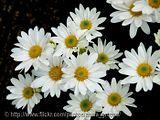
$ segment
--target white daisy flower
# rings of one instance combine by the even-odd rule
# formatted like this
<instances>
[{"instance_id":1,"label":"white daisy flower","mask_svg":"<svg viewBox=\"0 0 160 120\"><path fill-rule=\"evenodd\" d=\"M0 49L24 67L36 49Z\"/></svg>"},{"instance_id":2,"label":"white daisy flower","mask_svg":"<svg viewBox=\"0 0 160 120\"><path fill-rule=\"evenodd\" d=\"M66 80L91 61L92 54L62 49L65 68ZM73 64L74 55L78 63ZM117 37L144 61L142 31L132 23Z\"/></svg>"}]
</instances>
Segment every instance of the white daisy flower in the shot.
<instances>
[{"instance_id":1,"label":"white daisy flower","mask_svg":"<svg viewBox=\"0 0 160 120\"><path fill-rule=\"evenodd\" d=\"M101 64L95 63L97 59L98 55L97 54L93 54L87 55L88 54L83 54L81 55L80 55L76 58L75 56L71 56L71 59L68 58L64 59L64 60L68 66L67 68L63 68L62 70L65 74L64 75L66 83L65 83L64 87L66 90L69 89L73 88L74 90L74 94L77 96L80 92L82 95L86 95L87 91L88 90L92 92L97 91L102 91L102 89L99 83L102 84L105 82L101 79L100 78L105 76L106 74L106 72L105 71L100 69L101 68Z\"/></svg>"},{"instance_id":2,"label":"white daisy flower","mask_svg":"<svg viewBox=\"0 0 160 120\"><path fill-rule=\"evenodd\" d=\"M18 47L12 49L12 52L11 57L14 58L15 61L20 61L21 63L14 69L16 70L20 70L25 69L25 72L27 72L30 68L32 66L37 70L39 65L42 64L48 64L48 61L46 59L46 48L45 48L49 39L50 39L51 35L50 33L45 33L44 29L42 27L39 31L37 26L33 29L29 29L28 34L22 31L21 34L21 38L19 35L17 38L19 43L14 44Z\"/></svg>"},{"instance_id":3,"label":"white daisy flower","mask_svg":"<svg viewBox=\"0 0 160 120\"><path fill-rule=\"evenodd\" d=\"M159 47L160 45L160 28L157 33L158 34L154 33L155 41Z\"/></svg>"},{"instance_id":4,"label":"white daisy flower","mask_svg":"<svg viewBox=\"0 0 160 120\"><path fill-rule=\"evenodd\" d=\"M78 29L82 30L86 29L87 31L86 37L89 42L93 39L97 37L101 37L103 35L98 31L104 29L104 27L99 27L99 25L103 23L106 19L107 18L103 17L99 18L100 14L101 13L96 11L98 10L95 8L94 8L90 10L88 6L86 9L85 9L81 3L79 6L79 9L75 8L75 13L71 12L70 13L71 16L73 20L78 28Z\"/></svg>"},{"instance_id":5,"label":"white daisy flower","mask_svg":"<svg viewBox=\"0 0 160 120\"><path fill-rule=\"evenodd\" d=\"M51 97L55 96L55 94L57 98L59 98L61 93L61 91L63 87L64 79L64 75L62 71L63 67L65 67L65 65L63 61L63 58L61 57L55 56L51 56L48 58L49 62L49 66L42 66L42 67L37 70L39 71L33 71L33 75L34 74L39 77L33 81L34 82L30 85L34 88L37 88L42 87L41 90L41 91L45 93L45 97L47 97L50 92Z\"/></svg>"},{"instance_id":6,"label":"white daisy flower","mask_svg":"<svg viewBox=\"0 0 160 120\"><path fill-rule=\"evenodd\" d=\"M136 107L136 105L134 105L134 102L135 100L129 96L133 95L132 94L132 92L128 92L129 90L129 85L121 85L120 82L117 83L115 78L113 78L111 82L111 86L106 80L106 82L103 86L104 91L100 93L97 93L97 100L96 104L99 106L103 107L102 110L102 114L107 114L110 119L112 119L116 116L120 116L119 115L121 111L125 113L126 115L131 116L132 114L128 108L126 107L128 106L132 107Z\"/></svg>"},{"instance_id":7,"label":"white daisy flower","mask_svg":"<svg viewBox=\"0 0 160 120\"><path fill-rule=\"evenodd\" d=\"M58 48L56 52L53 54L56 56L64 55L64 56L68 57L72 55L72 53L77 51L77 48L82 47L84 47L88 45L88 41L86 40L84 36L85 30L77 30L74 23L73 22L69 17L67 20L67 27L61 23L59 27L58 25L58 28L54 28L54 27L51 28L53 32L56 36L52 38L58 43L60 44L56 47Z\"/></svg>"},{"instance_id":8,"label":"white daisy flower","mask_svg":"<svg viewBox=\"0 0 160 120\"><path fill-rule=\"evenodd\" d=\"M133 11L137 11L135 12L140 11L141 11L145 14L152 15L154 16L154 22L158 22L159 24L160 20L160 0L137 0L137 3L136 1L134 5Z\"/></svg>"},{"instance_id":9,"label":"white daisy flower","mask_svg":"<svg viewBox=\"0 0 160 120\"><path fill-rule=\"evenodd\" d=\"M125 51L125 56L127 57L123 59L123 63L120 63L119 65L121 69L118 71L122 74L127 75L129 76L122 80L122 84L133 84L137 83L136 87L136 91L139 92L143 87L143 89L146 93L147 90L152 90L153 86L153 77L155 76L156 72L156 68L159 58L160 58L159 51L157 51L152 54L152 47L150 46L147 51L142 43L141 42L138 48L138 53L136 53L136 51L132 49L131 52L127 51Z\"/></svg>"},{"instance_id":10,"label":"white daisy flower","mask_svg":"<svg viewBox=\"0 0 160 120\"><path fill-rule=\"evenodd\" d=\"M88 48L91 54L92 53L96 53L98 54L97 63L101 63L105 66L105 70L116 69L118 69L118 65L117 67L116 63L120 63L116 60L115 59L119 58L122 54L123 53L119 53L119 50L115 50L116 46L112 44L114 43L110 42L106 45L106 40L104 41L104 45L101 39L99 37L98 42L98 46L95 44L93 44L93 47L91 47L89 46Z\"/></svg>"},{"instance_id":11,"label":"white daisy flower","mask_svg":"<svg viewBox=\"0 0 160 120\"><path fill-rule=\"evenodd\" d=\"M14 78L11 79L11 81L14 86L8 86L7 89L12 93L8 95L7 95L6 99L11 100L13 100L12 105L16 105L14 106L18 109L22 107L23 110L26 106L27 108L27 110L29 114L33 111L32 110L36 104L38 104L42 98L42 97L39 92L40 92L40 90L32 88L31 85L31 84L34 79L34 78L29 75L30 74L25 74L25 78L23 75L19 74L18 77L18 79Z\"/></svg>"},{"instance_id":12,"label":"white daisy flower","mask_svg":"<svg viewBox=\"0 0 160 120\"><path fill-rule=\"evenodd\" d=\"M90 120L93 115L94 117L96 112L100 112L101 111L101 107L99 107L95 104L97 99L96 96L96 94L95 93L84 95L82 95L74 96L76 95L70 94L69 95L71 99L71 100L67 101L67 103L70 104L62 108L68 112L70 112L72 116L76 116L77 117L73 120Z\"/></svg>"},{"instance_id":13,"label":"white daisy flower","mask_svg":"<svg viewBox=\"0 0 160 120\"><path fill-rule=\"evenodd\" d=\"M129 34L131 38L134 38L136 36L138 28L141 28L144 33L149 34L150 34L150 30L149 26L147 22L152 22L152 17L148 15L144 14L140 11L139 12L135 12L131 9L134 7L134 2L137 0L125 0L127 1L123 4L113 4L112 6L119 11L113 12L110 16L112 17L111 22L114 23L122 22L122 26L125 26L130 25L130 27Z\"/></svg>"}]
</instances>

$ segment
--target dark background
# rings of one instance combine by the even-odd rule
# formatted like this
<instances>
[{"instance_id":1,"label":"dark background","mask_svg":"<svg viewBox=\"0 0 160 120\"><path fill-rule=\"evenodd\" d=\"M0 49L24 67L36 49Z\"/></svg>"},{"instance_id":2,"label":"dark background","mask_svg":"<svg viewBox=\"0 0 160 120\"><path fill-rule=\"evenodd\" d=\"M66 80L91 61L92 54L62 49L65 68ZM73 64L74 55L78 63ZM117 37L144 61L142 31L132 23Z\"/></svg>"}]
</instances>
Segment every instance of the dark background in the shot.
<instances>
[{"instance_id":1,"label":"dark background","mask_svg":"<svg viewBox=\"0 0 160 120\"><path fill-rule=\"evenodd\" d=\"M20 35L20 31L28 32L28 28L34 28L34 26L43 27L46 31L51 32L51 27L55 26L56 28L60 22L66 24L66 20L69 15L69 12L74 10L81 2L85 7L89 7L91 8L95 7L101 12L101 16L107 17L107 19L103 25L101 26L105 26L105 30L101 31L103 35L102 39L107 39L108 42L111 41L123 52L125 50L131 50L131 48L137 49L140 42L143 42L147 48L152 44L154 51L160 48L154 43L154 37L153 33L157 32L160 28L160 24L150 24L151 31L151 35L146 35L140 30L138 30L138 34L134 39L130 39L129 34L129 26L125 27L121 27L121 23L113 24L109 23L111 18L109 16L111 12L116 11L104 0L0 0L0 120L9 119L15 119L15 117L5 116L6 111L10 114L12 112L26 112L26 110L16 109L11 105L11 101L6 101L6 95L10 93L6 88L6 86L11 85L10 78L15 77L17 78L18 72L14 71L15 67L20 63L15 62L10 56L11 50L14 46L17 41L16 36ZM138 93L135 92L135 85L131 85L131 91L135 93L131 96L136 99L135 104L138 106L137 109L133 108L129 108L133 114L131 118L122 113L120 117L113 118L116 120L154 120L154 118L159 118L160 98L160 86L154 84L153 90L146 93L142 91ZM53 112L51 113L66 112L63 110L63 106L67 105L67 101L69 98L68 93L62 93L60 98L58 100L55 96L54 98L49 97L43 100L33 109L33 113L40 112ZM116 71L112 70L108 72L106 79L110 81L112 77L116 77L118 79L122 79L126 76L121 75ZM66 119L68 118L62 117L59 118L46 116L41 119ZM110 119L107 117L103 118L92 118L92 120L101 119ZM30 117L26 118L22 116L20 119L24 118L27 119L35 119L34 117ZM74 118L69 117L68 119L73 120Z\"/></svg>"}]
</instances>

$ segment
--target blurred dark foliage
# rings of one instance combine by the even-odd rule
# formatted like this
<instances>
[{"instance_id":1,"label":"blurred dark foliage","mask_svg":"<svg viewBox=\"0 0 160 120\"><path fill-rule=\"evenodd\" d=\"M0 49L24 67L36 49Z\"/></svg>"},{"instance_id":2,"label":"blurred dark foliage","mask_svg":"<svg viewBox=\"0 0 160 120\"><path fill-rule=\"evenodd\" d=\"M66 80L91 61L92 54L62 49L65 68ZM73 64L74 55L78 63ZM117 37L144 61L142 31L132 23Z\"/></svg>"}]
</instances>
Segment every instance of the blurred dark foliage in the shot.
<instances>
[{"instance_id":1,"label":"blurred dark foliage","mask_svg":"<svg viewBox=\"0 0 160 120\"><path fill-rule=\"evenodd\" d=\"M137 35L134 39L130 39L129 34L129 26L123 28L120 23L116 24L111 24L109 16L111 12L116 11L104 0L0 0L0 120L9 119L13 120L16 117L5 117L5 112L24 112L27 110L16 109L11 105L11 101L6 101L6 95L10 93L6 88L6 86L11 85L10 80L13 77L17 77L19 71L14 71L15 67L20 63L15 62L10 56L11 50L14 46L17 41L17 37L20 33L22 31L28 32L28 28L34 28L34 26L43 27L46 31L51 32L51 27L53 26L57 27L60 22L66 24L66 20L69 15L69 12L73 11L81 2L85 7L89 7L91 8L96 7L98 11L101 11L101 16L106 16L107 18L106 22L101 26L105 26L106 29L102 31L103 35L102 40L106 39L108 42L112 41L122 52L126 50L131 50L131 48L137 49L140 42L143 42L147 48L152 45L154 51L160 48L154 43L154 37L153 33L157 32L160 27L160 24L150 24L151 31L151 35L145 35L140 29ZM135 85L131 85L131 89L134 93L132 97L136 99L137 109L133 108L129 108L133 113L132 117L128 117L122 113L120 117L116 117L115 120L154 120L154 118L159 118L160 98L160 86L154 84L153 90L146 93L142 91L138 93L135 92ZM71 99L67 96L70 91L66 93L62 93L60 98L58 100L55 96L54 98L49 97L41 101L33 110L33 112L53 112L51 113L65 112L62 107L67 104L67 100ZM123 79L125 76L119 74L117 70L112 70L107 73L106 80L110 81L112 77L116 77L118 79ZM69 119L73 120L74 118L69 117L69 118L62 117L56 118L43 117L42 119ZM107 117L103 118L99 118L93 117L92 120L101 119L110 119ZM23 118L26 119L36 119L33 117Z\"/></svg>"}]
</instances>

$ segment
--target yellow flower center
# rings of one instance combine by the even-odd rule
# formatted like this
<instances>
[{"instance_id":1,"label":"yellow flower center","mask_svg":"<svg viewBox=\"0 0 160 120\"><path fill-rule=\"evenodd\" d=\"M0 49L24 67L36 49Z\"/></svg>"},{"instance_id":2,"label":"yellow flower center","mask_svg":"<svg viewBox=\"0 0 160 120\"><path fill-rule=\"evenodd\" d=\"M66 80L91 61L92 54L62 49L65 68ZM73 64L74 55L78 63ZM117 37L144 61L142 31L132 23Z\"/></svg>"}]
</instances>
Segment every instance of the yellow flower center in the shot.
<instances>
[{"instance_id":1,"label":"yellow flower center","mask_svg":"<svg viewBox=\"0 0 160 120\"><path fill-rule=\"evenodd\" d=\"M103 51L102 53L98 54L97 62L102 62L100 63L106 64L108 62L108 58L107 53L106 55Z\"/></svg>"},{"instance_id":2,"label":"yellow flower center","mask_svg":"<svg viewBox=\"0 0 160 120\"><path fill-rule=\"evenodd\" d=\"M150 65L146 63L142 63L144 64L140 64L137 68L137 71L138 75L142 77L146 77L150 76L152 72L152 68L151 65Z\"/></svg>"},{"instance_id":3,"label":"yellow flower center","mask_svg":"<svg viewBox=\"0 0 160 120\"><path fill-rule=\"evenodd\" d=\"M32 58L33 59L38 57L41 56L42 51L42 47L38 45L33 45L29 50L29 54L30 58Z\"/></svg>"},{"instance_id":4,"label":"yellow flower center","mask_svg":"<svg viewBox=\"0 0 160 120\"><path fill-rule=\"evenodd\" d=\"M89 102L89 99L86 99L82 101L81 100L80 107L83 112L87 112L91 110L93 106L93 104L90 100Z\"/></svg>"},{"instance_id":5,"label":"yellow flower center","mask_svg":"<svg viewBox=\"0 0 160 120\"><path fill-rule=\"evenodd\" d=\"M112 93L109 95L107 100L110 105L112 106L116 106L120 104L122 99L122 98L119 93L115 93L117 92L113 93Z\"/></svg>"},{"instance_id":6,"label":"yellow flower center","mask_svg":"<svg viewBox=\"0 0 160 120\"><path fill-rule=\"evenodd\" d=\"M79 67L75 70L74 75L74 76L77 80L81 81L85 81L84 80L88 79L89 74L88 70L84 67Z\"/></svg>"},{"instance_id":7,"label":"yellow flower center","mask_svg":"<svg viewBox=\"0 0 160 120\"><path fill-rule=\"evenodd\" d=\"M160 0L148 0L149 7L150 5L152 8L156 8L156 9L160 7Z\"/></svg>"},{"instance_id":8,"label":"yellow flower center","mask_svg":"<svg viewBox=\"0 0 160 120\"><path fill-rule=\"evenodd\" d=\"M65 40L65 44L67 48L72 48L77 47L78 43L78 40L75 35L69 35Z\"/></svg>"},{"instance_id":9,"label":"yellow flower center","mask_svg":"<svg viewBox=\"0 0 160 120\"><path fill-rule=\"evenodd\" d=\"M29 87L25 87L27 88L24 88L23 93L23 97L27 99L33 98L31 97L34 95L34 91L33 88Z\"/></svg>"},{"instance_id":10,"label":"yellow flower center","mask_svg":"<svg viewBox=\"0 0 160 120\"><path fill-rule=\"evenodd\" d=\"M83 30L86 29L90 30L92 27L92 22L89 20L86 19L82 20L80 24L80 28Z\"/></svg>"},{"instance_id":11,"label":"yellow flower center","mask_svg":"<svg viewBox=\"0 0 160 120\"><path fill-rule=\"evenodd\" d=\"M63 73L61 69L61 67L55 66L54 66L50 69L49 73L48 73L50 78L55 81L61 80Z\"/></svg>"},{"instance_id":12,"label":"yellow flower center","mask_svg":"<svg viewBox=\"0 0 160 120\"><path fill-rule=\"evenodd\" d=\"M134 6L132 3L129 9L130 14L135 17L141 16L142 15L142 11L138 12L136 12L132 11L132 9Z\"/></svg>"}]
</instances>

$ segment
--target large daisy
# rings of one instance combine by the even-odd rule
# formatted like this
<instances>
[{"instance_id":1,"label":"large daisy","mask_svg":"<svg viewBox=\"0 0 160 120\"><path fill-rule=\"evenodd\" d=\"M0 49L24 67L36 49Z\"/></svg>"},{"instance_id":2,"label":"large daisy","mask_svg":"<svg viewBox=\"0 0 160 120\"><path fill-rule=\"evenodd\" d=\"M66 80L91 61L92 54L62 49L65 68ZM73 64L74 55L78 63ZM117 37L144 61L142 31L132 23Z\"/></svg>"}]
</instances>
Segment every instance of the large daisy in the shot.
<instances>
[{"instance_id":1,"label":"large daisy","mask_svg":"<svg viewBox=\"0 0 160 120\"><path fill-rule=\"evenodd\" d=\"M136 107L136 105L134 105L134 102L135 100L129 96L133 95L132 94L132 92L129 92L129 85L121 85L120 82L117 83L115 78L113 78L111 82L111 86L106 80L106 82L103 86L102 84L104 90L103 92L97 93L97 100L96 104L101 107L103 107L102 110L102 114L106 114L108 115L110 119L112 119L116 116L120 116L119 115L121 111L125 113L126 115L131 116L132 114L128 108L126 107L128 106L132 107Z\"/></svg>"},{"instance_id":2,"label":"large daisy","mask_svg":"<svg viewBox=\"0 0 160 120\"><path fill-rule=\"evenodd\" d=\"M119 11L117 11L112 13L110 16L113 17L111 20L112 23L115 23L123 21L122 23L122 27L123 26L131 25L130 26L129 34L131 38L134 38L136 36L138 28L141 28L144 33L149 34L150 34L150 30L149 26L147 22L152 22L152 17L148 15L142 13L142 11L136 12L135 13L132 9L134 6L134 2L137 0L126 0L126 2L122 4L115 4L111 5L116 9Z\"/></svg>"},{"instance_id":3,"label":"large daisy","mask_svg":"<svg viewBox=\"0 0 160 120\"><path fill-rule=\"evenodd\" d=\"M86 10L81 3L79 6L79 9L77 9L76 7L75 12L76 13L70 12L70 14L73 20L78 28L78 29L82 30L86 29L87 30L86 37L89 42L93 39L97 37L101 37L103 35L98 31L104 29L104 27L99 27L99 25L103 23L106 19L107 18L103 17L99 18L100 14L101 13L96 11L98 10L95 8L94 8L90 10L87 6Z\"/></svg>"},{"instance_id":4,"label":"large daisy","mask_svg":"<svg viewBox=\"0 0 160 120\"><path fill-rule=\"evenodd\" d=\"M51 28L53 32L56 36L52 38L58 43L60 44L56 47L58 48L56 52L53 54L56 56L64 55L64 56L68 57L72 55L72 53L77 51L77 48L82 47L84 47L88 45L88 41L86 40L84 36L85 30L77 30L75 26L75 22L74 24L73 22L69 17L67 20L67 27L61 23L58 27L58 28L51 27L53 28Z\"/></svg>"},{"instance_id":5,"label":"large daisy","mask_svg":"<svg viewBox=\"0 0 160 120\"><path fill-rule=\"evenodd\" d=\"M50 94L52 98L55 94L59 99L61 92L61 91L63 87L64 79L64 75L62 71L62 69L65 65L63 61L62 57L54 56L55 57L51 56L48 58L49 62L49 66L44 66L40 67L38 71L33 71L33 75L34 74L39 77L33 81L34 82L30 85L34 88L38 88L41 87L41 91L45 93L45 97L47 97L50 92Z\"/></svg>"},{"instance_id":6,"label":"large daisy","mask_svg":"<svg viewBox=\"0 0 160 120\"><path fill-rule=\"evenodd\" d=\"M95 104L97 99L96 96L96 94L94 93L91 94L81 95L76 96L72 94L68 95L70 96L71 100L67 101L67 102L69 105L63 107L64 111L65 109L66 111L71 113L71 115L76 117L75 120L90 120L93 115L94 117L96 112L100 112L101 111L101 107L100 107Z\"/></svg>"},{"instance_id":7,"label":"large daisy","mask_svg":"<svg viewBox=\"0 0 160 120\"><path fill-rule=\"evenodd\" d=\"M134 11L139 12L137 11L142 11L144 14L153 15L154 21L154 22L158 22L159 24L160 20L160 0L137 0L139 1L135 2L133 10Z\"/></svg>"},{"instance_id":8,"label":"large daisy","mask_svg":"<svg viewBox=\"0 0 160 120\"><path fill-rule=\"evenodd\" d=\"M138 48L138 53L136 53L136 51L132 49L131 52L127 51L125 51L125 56L127 57L123 59L123 63L120 63L119 65L121 69L119 71L121 74L128 75L121 83L124 84L133 84L137 83L136 87L136 91L138 92L143 88L144 91L151 90L152 90L153 84L153 77L155 76L156 72L156 68L159 58L160 58L159 51L157 51L152 54L152 47L149 47L147 51L142 43L141 42Z\"/></svg>"},{"instance_id":9,"label":"large daisy","mask_svg":"<svg viewBox=\"0 0 160 120\"><path fill-rule=\"evenodd\" d=\"M33 108L34 108L35 105L39 103L42 98L42 97L39 92L41 91L39 89L35 89L31 87L31 83L35 79L28 74L24 74L26 75L24 76L20 74L18 76L18 79L14 78L11 79L11 81L14 86L8 86L7 88L11 93L5 97L9 100L13 100L12 104L18 109L22 107L23 110L26 106L27 108L28 113L31 113Z\"/></svg>"},{"instance_id":10,"label":"large daisy","mask_svg":"<svg viewBox=\"0 0 160 120\"><path fill-rule=\"evenodd\" d=\"M69 67L65 68L62 69L65 74L64 75L66 83L65 82L64 88L67 89L73 88L74 90L75 95L78 95L80 92L83 96L84 95L87 93L87 89L88 90L92 92L97 91L101 91L102 89L99 83L102 84L105 82L101 79L100 78L105 76L106 74L106 72L105 71L100 69L101 68L101 64L95 63L97 59L97 54L92 54L88 55L85 53L81 55L80 55L76 58L75 56L71 56L71 59L67 58L64 60L68 66Z\"/></svg>"},{"instance_id":11,"label":"large daisy","mask_svg":"<svg viewBox=\"0 0 160 120\"><path fill-rule=\"evenodd\" d=\"M42 27L39 31L37 26L33 29L29 29L28 34L22 31L21 34L21 38L19 35L17 38L19 43L14 44L18 47L12 49L12 52L11 57L16 61L20 61L21 63L14 69L16 70L20 70L25 69L25 72L27 72L33 64L34 69L36 69L37 70L39 65L42 64L48 64L48 61L46 59L46 46L48 42L49 38L50 40L51 34L49 33L45 33L44 29Z\"/></svg>"},{"instance_id":12,"label":"large daisy","mask_svg":"<svg viewBox=\"0 0 160 120\"><path fill-rule=\"evenodd\" d=\"M110 42L106 45L106 40L104 41L104 45L101 39L99 37L98 42L98 46L95 44L93 44L93 47L88 46L90 53L96 53L98 54L97 63L101 63L105 66L105 70L116 69L114 68L118 69L118 65L117 67L116 63L120 63L116 60L115 59L119 58L122 54L123 53L119 53L119 50L115 50L116 46L112 44L114 43Z\"/></svg>"}]
</instances>

